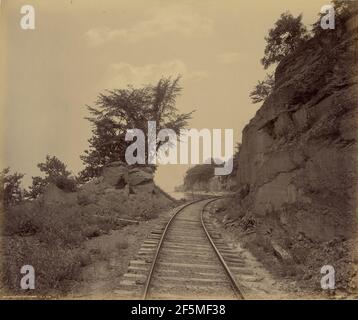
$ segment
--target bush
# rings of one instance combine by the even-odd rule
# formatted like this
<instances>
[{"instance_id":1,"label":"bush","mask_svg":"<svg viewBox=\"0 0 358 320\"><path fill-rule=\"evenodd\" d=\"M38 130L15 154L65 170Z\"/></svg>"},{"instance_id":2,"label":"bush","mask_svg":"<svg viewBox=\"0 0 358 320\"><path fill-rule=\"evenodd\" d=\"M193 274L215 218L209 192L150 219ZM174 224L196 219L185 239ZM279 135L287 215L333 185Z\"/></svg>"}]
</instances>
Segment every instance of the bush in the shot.
<instances>
[{"instance_id":1,"label":"bush","mask_svg":"<svg viewBox=\"0 0 358 320\"><path fill-rule=\"evenodd\" d=\"M19 271L23 265L28 264L33 266L35 270L36 282L35 293L38 294L58 293L67 291L70 287L71 282L79 278L80 272L80 250L70 250L57 245L39 242L33 238L26 237L24 238L5 238L3 245L4 249L3 260L3 277L2 281L6 288L11 293L19 293L24 294L19 285L22 276ZM30 294L34 292L27 292Z\"/></svg>"},{"instance_id":2,"label":"bush","mask_svg":"<svg viewBox=\"0 0 358 320\"><path fill-rule=\"evenodd\" d=\"M89 253L83 250L83 242L90 237L96 237L117 227L113 216L105 217L94 216L88 213L82 212L79 206L60 205L44 206L41 202L36 200L26 202L10 208L4 212L4 230L5 240L3 241L4 253L2 257L3 265L3 282L10 294L20 292L19 284L21 276L19 269L26 264L30 264L35 268L36 276L36 287L35 294L61 294L67 292L79 278L81 273L81 267L88 265L91 261ZM102 254L107 260L109 251ZM123 240L122 248L126 247Z\"/></svg>"},{"instance_id":3,"label":"bush","mask_svg":"<svg viewBox=\"0 0 358 320\"><path fill-rule=\"evenodd\" d=\"M79 279L82 267L91 263L90 250L85 248L83 244L88 239L108 233L112 230L121 227L126 223L118 219L118 211L110 209L105 211L93 204L94 208L88 207L82 207L76 204L51 204L40 200L24 201L20 204L9 207L3 214L3 233L5 240L3 241L4 253L2 257L4 283L10 295L20 293L19 283L21 276L19 269L26 264L30 264L35 268L36 276L36 289L28 294L66 294ZM111 252L116 251L115 242L108 248L98 254L104 259L109 259ZM123 250L129 244L123 238L121 244L117 243L117 248ZM65 179L61 179L64 189L68 186Z\"/></svg>"}]
</instances>

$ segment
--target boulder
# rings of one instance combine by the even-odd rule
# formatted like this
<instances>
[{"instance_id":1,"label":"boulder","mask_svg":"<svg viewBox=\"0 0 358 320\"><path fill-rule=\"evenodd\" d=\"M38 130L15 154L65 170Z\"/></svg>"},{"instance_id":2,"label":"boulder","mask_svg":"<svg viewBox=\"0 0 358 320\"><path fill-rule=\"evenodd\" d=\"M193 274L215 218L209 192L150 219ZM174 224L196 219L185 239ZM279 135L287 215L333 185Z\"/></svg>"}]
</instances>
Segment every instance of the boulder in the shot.
<instances>
[{"instance_id":1,"label":"boulder","mask_svg":"<svg viewBox=\"0 0 358 320\"><path fill-rule=\"evenodd\" d=\"M103 168L102 173L103 181L107 184L113 186L118 186L118 188L123 188L127 182L128 180L128 167L124 164L118 161L119 162L114 162L107 165Z\"/></svg>"},{"instance_id":2,"label":"boulder","mask_svg":"<svg viewBox=\"0 0 358 320\"><path fill-rule=\"evenodd\" d=\"M152 182L154 177L153 172L149 172L149 170L142 170L139 168L134 168L129 171L128 180L130 186L135 186Z\"/></svg>"}]
</instances>

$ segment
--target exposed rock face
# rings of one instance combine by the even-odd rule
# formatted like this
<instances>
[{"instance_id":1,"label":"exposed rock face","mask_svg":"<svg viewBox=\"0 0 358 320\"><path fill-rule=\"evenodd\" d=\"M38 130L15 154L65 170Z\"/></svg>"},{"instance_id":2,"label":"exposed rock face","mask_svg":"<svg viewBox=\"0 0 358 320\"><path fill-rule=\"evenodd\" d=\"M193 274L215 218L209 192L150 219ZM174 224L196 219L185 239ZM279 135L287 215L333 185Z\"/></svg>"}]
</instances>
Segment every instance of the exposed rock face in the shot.
<instances>
[{"instance_id":1,"label":"exposed rock face","mask_svg":"<svg viewBox=\"0 0 358 320\"><path fill-rule=\"evenodd\" d=\"M128 170L125 165L124 163L118 162L113 162L104 167L103 170L102 174L103 180L106 184L114 186L120 184L122 180L127 181L128 181Z\"/></svg>"},{"instance_id":2,"label":"exposed rock face","mask_svg":"<svg viewBox=\"0 0 358 320\"><path fill-rule=\"evenodd\" d=\"M313 38L299 51L281 62L277 68L275 76L276 82L274 90L244 130L242 144L239 155L237 182L239 190L250 190L238 197L240 210L247 218L252 217L269 230L271 226L275 235L284 234L292 240L299 235L310 241L322 243L336 238L343 239L352 238L357 230L356 215L357 160L358 70L358 33L356 28L355 31L342 36L340 41L322 41ZM284 247L292 247L296 245L286 243Z\"/></svg>"},{"instance_id":3,"label":"exposed rock face","mask_svg":"<svg viewBox=\"0 0 358 320\"><path fill-rule=\"evenodd\" d=\"M316 41L310 41L305 48L279 65L276 72L276 86L274 91L244 130L242 145L239 156L238 182L241 187L247 184L250 188L250 196L254 205L252 209L255 215L264 216L269 209L279 209L285 204L301 203L309 204L334 202L340 206L351 206L355 198L354 190L357 179L356 165L357 102L358 94L357 65L354 54L354 41L356 35L348 38L332 47L321 45Z\"/></svg>"}]
</instances>

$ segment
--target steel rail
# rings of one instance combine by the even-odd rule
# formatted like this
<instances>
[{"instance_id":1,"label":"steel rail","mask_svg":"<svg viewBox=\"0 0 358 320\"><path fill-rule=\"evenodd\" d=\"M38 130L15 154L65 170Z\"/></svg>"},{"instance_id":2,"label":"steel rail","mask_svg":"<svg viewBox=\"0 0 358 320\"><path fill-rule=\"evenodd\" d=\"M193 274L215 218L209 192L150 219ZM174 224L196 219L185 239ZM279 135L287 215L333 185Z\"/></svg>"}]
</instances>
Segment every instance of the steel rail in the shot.
<instances>
[{"instance_id":1,"label":"steel rail","mask_svg":"<svg viewBox=\"0 0 358 320\"><path fill-rule=\"evenodd\" d=\"M204 205L204 206L201 213L201 220L202 226L206 234L208 239L212 246L221 263L225 270L225 271L230 279L231 283L231 285L237 297L241 300L245 299L243 293L242 294L243 290L239 287L241 287L238 283L236 279L235 275L233 275L221 254L216 246L207 229L204 222L204 217L203 217L205 210L206 207L211 203L215 201L220 199L221 198L216 198L209 201Z\"/></svg>"},{"instance_id":2,"label":"steel rail","mask_svg":"<svg viewBox=\"0 0 358 320\"><path fill-rule=\"evenodd\" d=\"M189 206L198 202L204 201L209 199L199 199L201 200L196 200L188 203L179 208L173 215L170 219L166 225L159 242L156 251L154 258L152 262L151 266L143 291L142 296L142 300L144 300L148 297L149 289L151 282L153 274L159 255L164 239L169 228L172 222L177 215L183 210Z\"/></svg>"}]
</instances>

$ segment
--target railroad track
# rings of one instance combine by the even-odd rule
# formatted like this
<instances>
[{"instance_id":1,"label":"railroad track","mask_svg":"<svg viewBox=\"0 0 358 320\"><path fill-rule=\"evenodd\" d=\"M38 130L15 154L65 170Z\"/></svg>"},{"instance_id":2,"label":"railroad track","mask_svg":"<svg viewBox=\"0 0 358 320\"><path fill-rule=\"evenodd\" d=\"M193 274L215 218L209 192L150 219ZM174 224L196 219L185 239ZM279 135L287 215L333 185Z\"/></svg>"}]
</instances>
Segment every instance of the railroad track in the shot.
<instances>
[{"instance_id":1,"label":"railroad track","mask_svg":"<svg viewBox=\"0 0 358 320\"><path fill-rule=\"evenodd\" d=\"M247 267L244 259L237 250L228 246L205 217L206 208L212 202L220 198L216 198L195 201L178 208L169 221L158 226L142 245L136 258L130 262L127 273L123 277L119 289L114 292L122 297L147 299L176 298L194 298L199 299L210 298L243 299L246 288L240 284L238 275L252 277L251 273Z\"/></svg>"}]
</instances>

